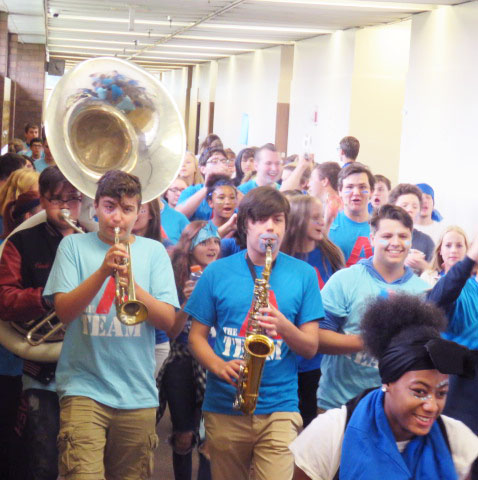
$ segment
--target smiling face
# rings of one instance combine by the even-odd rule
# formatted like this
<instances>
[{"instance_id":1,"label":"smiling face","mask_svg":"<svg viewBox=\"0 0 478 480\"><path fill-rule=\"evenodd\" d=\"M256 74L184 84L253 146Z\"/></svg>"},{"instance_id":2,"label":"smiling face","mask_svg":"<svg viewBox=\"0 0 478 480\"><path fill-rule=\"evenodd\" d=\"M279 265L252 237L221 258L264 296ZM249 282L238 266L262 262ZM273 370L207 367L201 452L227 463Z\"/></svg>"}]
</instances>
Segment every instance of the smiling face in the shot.
<instances>
[{"instance_id":1,"label":"smiling face","mask_svg":"<svg viewBox=\"0 0 478 480\"><path fill-rule=\"evenodd\" d=\"M371 190L367 174L363 172L359 173L355 173L348 176L343 180L342 188L340 192L340 196L344 204L344 209L347 216L350 217L364 216L367 212L369 199L370 199Z\"/></svg>"},{"instance_id":2,"label":"smiling face","mask_svg":"<svg viewBox=\"0 0 478 480\"><path fill-rule=\"evenodd\" d=\"M214 218L218 217L222 219L227 220L232 216L237 206L237 195L236 190L233 186L223 185L216 188L212 194L211 198L207 200L209 205L213 210L214 214Z\"/></svg>"},{"instance_id":3,"label":"smiling face","mask_svg":"<svg viewBox=\"0 0 478 480\"><path fill-rule=\"evenodd\" d=\"M371 234L372 245L374 248L374 262L388 269L398 266L403 266L411 245L412 233L410 229L397 220L387 219L381 219L375 232Z\"/></svg>"},{"instance_id":4,"label":"smiling face","mask_svg":"<svg viewBox=\"0 0 478 480\"><path fill-rule=\"evenodd\" d=\"M98 218L99 229L98 234L99 238L106 243L113 244L115 239L115 226L120 228L119 236L121 241L128 240L138 215L138 196L124 196L121 199L105 196L99 198L98 202L95 202L96 213Z\"/></svg>"},{"instance_id":5,"label":"smiling face","mask_svg":"<svg viewBox=\"0 0 478 480\"><path fill-rule=\"evenodd\" d=\"M433 424L444 408L448 389L448 375L443 374L436 370L420 370L406 372L400 379L388 385L388 390L385 396L384 409L395 439L401 441L409 440L415 436L420 436L428 434Z\"/></svg>"},{"instance_id":6,"label":"smiling face","mask_svg":"<svg viewBox=\"0 0 478 480\"><path fill-rule=\"evenodd\" d=\"M467 250L466 247L465 238L459 233L455 231L450 231L444 235L442 241L440 251L443 261L443 268L446 273L449 269L458 262L464 259Z\"/></svg>"},{"instance_id":7,"label":"smiling face","mask_svg":"<svg viewBox=\"0 0 478 480\"><path fill-rule=\"evenodd\" d=\"M259 152L257 160L253 163L257 172L256 183L261 186L270 185L277 181L281 177L282 169L282 163L278 152L274 152L264 148Z\"/></svg>"},{"instance_id":8,"label":"smiling face","mask_svg":"<svg viewBox=\"0 0 478 480\"><path fill-rule=\"evenodd\" d=\"M194 248L192 252L192 256L193 264L200 265L203 269L213 261L217 259L220 251L220 240L217 238L210 238L200 243Z\"/></svg>"}]
</instances>

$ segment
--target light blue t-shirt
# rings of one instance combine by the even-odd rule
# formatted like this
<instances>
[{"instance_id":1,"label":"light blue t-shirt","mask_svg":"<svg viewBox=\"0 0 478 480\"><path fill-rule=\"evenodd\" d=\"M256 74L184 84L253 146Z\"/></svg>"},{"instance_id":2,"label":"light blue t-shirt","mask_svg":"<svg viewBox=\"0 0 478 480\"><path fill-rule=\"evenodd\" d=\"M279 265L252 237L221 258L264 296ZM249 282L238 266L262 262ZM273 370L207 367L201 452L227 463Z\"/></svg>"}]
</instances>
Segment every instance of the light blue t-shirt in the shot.
<instances>
[{"instance_id":1,"label":"light blue t-shirt","mask_svg":"<svg viewBox=\"0 0 478 480\"><path fill-rule=\"evenodd\" d=\"M166 202L161 202L164 206L163 210L161 213L161 225L166 235L168 240L174 245L178 242L182 232L186 226L190 223L186 216L182 213L170 207Z\"/></svg>"},{"instance_id":2,"label":"light blue t-shirt","mask_svg":"<svg viewBox=\"0 0 478 480\"><path fill-rule=\"evenodd\" d=\"M36 170L40 173L48 167L51 166L47 164L44 155L43 151L40 159L34 161L34 165Z\"/></svg>"},{"instance_id":3,"label":"light blue t-shirt","mask_svg":"<svg viewBox=\"0 0 478 480\"><path fill-rule=\"evenodd\" d=\"M255 179L252 179L245 183L238 186L238 190L244 194L245 195L246 194L253 189L258 187L258 185ZM281 188L280 187L279 183L275 183L270 186L273 186L277 189Z\"/></svg>"},{"instance_id":4,"label":"light blue t-shirt","mask_svg":"<svg viewBox=\"0 0 478 480\"><path fill-rule=\"evenodd\" d=\"M71 395L88 397L110 407L121 409L152 408L158 406L158 393L154 377L155 361L155 328L146 322L133 326L125 326L117 320L114 302L114 284L109 277L81 316L77 318L67 326L63 346L56 370L57 390L60 398ZM110 246L99 239L97 233L89 233L82 235L69 235L61 241L43 296L50 296L62 292L70 292L95 272L100 267ZM179 307L172 268L164 246L155 240L136 236L131 246L133 273L136 282L158 300Z\"/></svg>"},{"instance_id":5,"label":"light blue t-shirt","mask_svg":"<svg viewBox=\"0 0 478 480\"><path fill-rule=\"evenodd\" d=\"M373 255L373 251L370 240L370 226L368 222L356 222L348 218L344 211L340 211L331 226L328 238L342 250L346 263L346 267L356 264L361 258L368 258Z\"/></svg>"},{"instance_id":6,"label":"light blue t-shirt","mask_svg":"<svg viewBox=\"0 0 478 480\"><path fill-rule=\"evenodd\" d=\"M206 268L198 282L184 310L199 322L216 329L216 339L213 352L226 361L242 358L248 314L252 305L254 282L245 257L246 252L242 251L234 255L213 262ZM270 277L269 303L277 306L280 312L296 326L321 318L323 314L323 309L314 269L306 263L279 252ZM281 338L274 339L275 351L265 362L264 371L259 392L259 398L255 414L266 414L283 411L298 411L297 376L297 362L296 355ZM232 408L236 389L210 372L208 372L203 410L232 415L242 415ZM262 274L263 267L255 267L256 273L259 278Z\"/></svg>"},{"instance_id":7,"label":"light blue t-shirt","mask_svg":"<svg viewBox=\"0 0 478 480\"><path fill-rule=\"evenodd\" d=\"M209 220L212 216L212 209L208 204L206 198L204 198L197 209L194 213L189 219L190 221L197 220ZM195 185L192 185L186 188L181 194L178 200L178 205L183 203L193 195L204 187L204 184L199 184Z\"/></svg>"},{"instance_id":8,"label":"light blue t-shirt","mask_svg":"<svg viewBox=\"0 0 478 480\"><path fill-rule=\"evenodd\" d=\"M327 282L321 292L325 311L341 321L338 332L350 335L360 335L360 325L361 317L369 299L379 296L387 296L396 292L404 292L414 294L424 293L429 287L426 282L418 277L407 266L405 275L393 283L387 283L372 266L373 257L367 260L362 260L356 265L337 271ZM322 374L318 390L319 407L326 409L338 408L368 388L376 387L381 385L377 360L362 350L358 353L338 355L323 355L321 366Z\"/></svg>"}]
</instances>

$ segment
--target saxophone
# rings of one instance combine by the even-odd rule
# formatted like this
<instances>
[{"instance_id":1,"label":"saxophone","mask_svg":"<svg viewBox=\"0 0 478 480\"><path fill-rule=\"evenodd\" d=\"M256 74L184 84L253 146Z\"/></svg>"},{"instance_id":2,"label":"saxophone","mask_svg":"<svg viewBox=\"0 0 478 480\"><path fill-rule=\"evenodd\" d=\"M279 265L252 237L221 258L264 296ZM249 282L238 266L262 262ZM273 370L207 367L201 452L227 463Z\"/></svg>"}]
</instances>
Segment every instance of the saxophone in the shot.
<instances>
[{"instance_id":1,"label":"saxophone","mask_svg":"<svg viewBox=\"0 0 478 480\"><path fill-rule=\"evenodd\" d=\"M264 329L260 327L257 318L261 314L259 310L269 306L268 297L269 284L268 284L272 266L272 239L268 238L266 241L266 253L265 266L263 271L262 278L256 278L254 285L254 300L252 311L249 316L244 345L244 349L243 364L240 369L235 400L233 404L233 409L242 411L245 414L250 415L254 413L257 403L259 390L265 361L267 356L271 355L275 349L273 341L266 335Z\"/></svg>"}]
</instances>

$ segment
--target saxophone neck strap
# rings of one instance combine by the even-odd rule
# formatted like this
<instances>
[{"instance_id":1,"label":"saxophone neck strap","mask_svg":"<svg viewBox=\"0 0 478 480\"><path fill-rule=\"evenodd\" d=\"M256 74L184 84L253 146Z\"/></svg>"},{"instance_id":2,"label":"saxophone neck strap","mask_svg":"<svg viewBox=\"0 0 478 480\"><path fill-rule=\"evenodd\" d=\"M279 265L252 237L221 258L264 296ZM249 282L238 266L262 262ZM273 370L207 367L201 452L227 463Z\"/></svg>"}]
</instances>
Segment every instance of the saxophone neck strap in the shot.
<instances>
[{"instance_id":1,"label":"saxophone neck strap","mask_svg":"<svg viewBox=\"0 0 478 480\"><path fill-rule=\"evenodd\" d=\"M245 259L246 257L246 262L254 282L257 278L257 274L255 268L255 266L246 251ZM271 268L271 273L276 263L277 257L273 262Z\"/></svg>"}]
</instances>

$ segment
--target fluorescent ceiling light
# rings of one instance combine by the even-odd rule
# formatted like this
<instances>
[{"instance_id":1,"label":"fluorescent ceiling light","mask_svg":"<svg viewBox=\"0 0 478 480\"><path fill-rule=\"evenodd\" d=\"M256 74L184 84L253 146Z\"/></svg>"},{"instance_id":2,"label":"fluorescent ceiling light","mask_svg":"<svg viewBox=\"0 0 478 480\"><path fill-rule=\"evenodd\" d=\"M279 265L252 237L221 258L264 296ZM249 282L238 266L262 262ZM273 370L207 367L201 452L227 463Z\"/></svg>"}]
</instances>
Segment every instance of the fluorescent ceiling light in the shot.
<instances>
[{"instance_id":1,"label":"fluorescent ceiling light","mask_svg":"<svg viewBox=\"0 0 478 480\"><path fill-rule=\"evenodd\" d=\"M75 20L97 22L114 23L129 24L129 18L109 17L96 17L92 16L72 15L65 14L61 13L61 20ZM139 19L135 18L134 22L135 24L152 25L164 26L168 27L173 26L182 27L192 25L192 23L184 22L171 22L167 21L147 20ZM54 18L50 13L48 18Z\"/></svg>"},{"instance_id":2,"label":"fluorescent ceiling light","mask_svg":"<svg viewBox=\"0 0 478 480\"><path fill-rule=\"evenodd\" d=\"M294 45L293 41L261 39L247 37L221 37L211 36L189 35L177 35L173 38L207 41L217 41L237 43L247 43L273 45ZM159 39L168 35L162 34L156 34L144 32L112 31L91 29L75 28L53 27L49 26L47 30L52 31L72 32L81 33L95 33L105 35L113 35L126 36L124 35L139 37L148 37L152 39Z\"/></svg>"},{"instance_id":3,"label":"fluorescent ceiling light","mask_svg":"<svg viewBox=\"0 0 478 480\"><path fill-rule=\"evenodd\" d=\"M160 63L171 63L185 65L191 64L192 65L206 61L203 59L180 59L167 57L145 56L140 57L134 57L139 61L142 59L164 60L168 60L170 62L157 62ZM95 53L87 54L89 53L79 54L78 52L67 50L56 50L50 53L50 57L62 57L63 59L64 54L82 55L86 58L96 56L105 56L105 54L93 54ZM116 54L115 56L119 58L128 58L131 56L127 54Z\"/></svg>"},{"instance_id":4,"label":"fluorescent ceiling light","mask_svg":"<svg viewBox=\"0 0 478 480\"><path fill-rule=\"evenodd\" d=\"M53 44L49 44L49 48L56 51L59 48L66 48L84 50L97 50L111 52L120 52L124 54L129 53L134 53L137 51L135 49L127 48L99 47L87 45L71 45ZM208 57L212 57L223 56L228 55L219 53L215 54L211 53L187 52L173 52L158 50L149 50L149 53L157 53L160 55L170 55L175 56L192 55Z\"/></svg>"},{"instance_id":5,"label":"fluorescent ceiling light","mask_svg":"<svg viewBox=\"0 0 478 480\"><path fill-rule=\"evenodd\" d=\"M413 12L428 11L436 9L438 5L412 3L394 2L382 1L384 2L377 1L327 0L253 0L254 3L281 3L317 6L327 6L343 8L364 9L395 10L394 11L399 10L409 12Z\"/></svg>"},{"instance_id":6,"label":"fluorescent ceiling light","mask_svg":"<svg viewBox=\"0 0 478 480\"><path fill-rule=\"evenodd\" d=\"M126 36L124 35L139 37L161 38L167 36L164 34L150 34L147 32L140 32L118 31L99 30L91 29L75 28L53 27L49 26L48 29L50 31L63 31L67 32L88 33L95 33L109 35L117 35Z\"/></svg>"},{"instance_id":7,"label":"fluorescent ceiling light","mask_svg":"<svg viewBox=\"0 0 478 480\"><path fill-rule=\"evenodd\" d=\"M238 52L249 52L254 51L254 49L242 48L215 46L182 45L177 45L166 43L161 44L161 48L188 49L194 49L215 50ZM77 38L55 37L50 36L49 41L88 43L93 43L97 44L99 43L117 45L123 45L130 46L135 45L130 41L120 41L97 39ZM137 46L141 47L152 46L149 44L138 42Z\"/></svg>"},{"instance_id":8,"label":"fluorescent ceiling light","mask_svg":"<svg viewBox=\"0 0 478 480\"><path fill-rule=\"evenodd\" d=\"M223 24L208 23L203 23L196 26L195 28L212 29L237 30L260 31L274 32L283 33L295 33L314 34L333 33L335 30L325 29L299 28L283 27L258 26L248 25Z\"/></svg>"}]
</instances>

